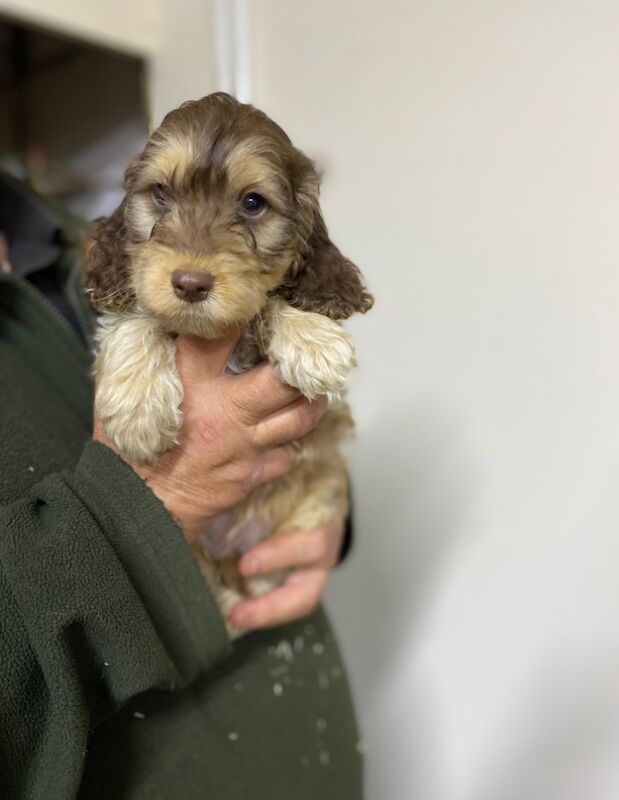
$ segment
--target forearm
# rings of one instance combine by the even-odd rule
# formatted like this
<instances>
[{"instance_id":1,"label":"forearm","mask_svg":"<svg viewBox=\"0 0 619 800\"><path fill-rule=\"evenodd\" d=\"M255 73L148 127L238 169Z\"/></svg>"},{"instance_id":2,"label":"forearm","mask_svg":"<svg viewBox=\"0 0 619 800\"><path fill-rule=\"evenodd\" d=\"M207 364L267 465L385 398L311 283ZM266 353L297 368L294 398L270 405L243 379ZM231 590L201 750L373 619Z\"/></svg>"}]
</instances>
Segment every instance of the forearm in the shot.
<instances>
[{"instance_id":1,"label":"forearm","mask_svg":"<svg viewBox=\"0 0 619 800\"><path fill-rule=\"evenodd\" d=\"M35 765L34 780L61 782L69 798L71 776L78 774L89 731L103 718L127 703L134 696L151 688L168 689L188 683L230 652L222 620L180 533L154 495L122 460L100 445L89 442L75 471L50 475L23 498L0 510L0 592L4 634L0 642L0 785L7 785L7 796L14 796L27 768Z\"/></svg>"}]
</instances>

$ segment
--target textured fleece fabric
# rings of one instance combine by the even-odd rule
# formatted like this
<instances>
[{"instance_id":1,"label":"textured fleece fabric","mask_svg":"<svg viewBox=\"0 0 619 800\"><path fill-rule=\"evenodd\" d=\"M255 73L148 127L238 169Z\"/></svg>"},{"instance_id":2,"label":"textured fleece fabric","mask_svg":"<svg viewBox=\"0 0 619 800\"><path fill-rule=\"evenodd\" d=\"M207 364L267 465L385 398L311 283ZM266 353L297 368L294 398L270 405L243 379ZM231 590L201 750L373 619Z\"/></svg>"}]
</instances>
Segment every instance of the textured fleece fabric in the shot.
<instances>
[{"instance_id":1,"label":"textured fleece fabric","mask_svg":"<svg viewBox=\"0 0 619 800\"><path fill-rule=\"evenodd\" d=\"M176 525L150 490L118 456L90 440L92 397L88 352L76 335L28 284L8 276L0 276L0 799L5 800L164 800L357 800L362 797L358 734L343 665L324 613L320 610L299 623L229 642L219 613Z\"/></svg>"}]
</instances>

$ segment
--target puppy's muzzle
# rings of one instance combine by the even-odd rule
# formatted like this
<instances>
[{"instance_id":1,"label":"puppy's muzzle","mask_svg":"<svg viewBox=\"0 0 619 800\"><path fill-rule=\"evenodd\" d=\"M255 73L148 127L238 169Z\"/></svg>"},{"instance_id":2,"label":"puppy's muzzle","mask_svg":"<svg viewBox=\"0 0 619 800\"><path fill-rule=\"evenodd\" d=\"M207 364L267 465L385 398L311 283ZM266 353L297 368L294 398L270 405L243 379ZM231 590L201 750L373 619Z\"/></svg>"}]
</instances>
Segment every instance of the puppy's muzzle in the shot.
<instances>
[{"instance_id":1,"label":"puppy's muzzle","mask_svg":"<svg viewBox=\"0 0 619 800\"><path fill-rule=\"evenodd\" d=\"M204 271L186 271L177 269L172 272L171 281L176 296L180 299L190 303L200 302L206 299L214 284L214 279L211 273Z\"/></svg>"}]
</instances>

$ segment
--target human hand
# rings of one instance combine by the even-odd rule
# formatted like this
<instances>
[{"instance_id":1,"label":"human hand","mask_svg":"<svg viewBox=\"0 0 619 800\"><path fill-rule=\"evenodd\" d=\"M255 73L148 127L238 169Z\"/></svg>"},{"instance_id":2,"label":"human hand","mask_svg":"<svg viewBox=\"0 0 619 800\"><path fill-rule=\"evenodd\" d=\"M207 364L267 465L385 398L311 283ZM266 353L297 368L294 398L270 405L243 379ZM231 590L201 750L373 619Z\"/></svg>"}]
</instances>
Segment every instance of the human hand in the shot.
<instances>
[{"instance_id":1,"label":"human hand","mask_svg":"<svg viewBox=\"0 0 619 800\"><path fill-rule=\"evenodd\" d=\"M270 364L263 364L241 375L226 373L226 366L237 341L237 336L211 341L187 335L177 337L177 366L184 390L182 427L178 446L162 455L157 463L145 466L129 463L161 500L178 524L189 542L195 541L213 517L244 499L255 487L286 474L294 465L294 454L287 444L309 433L317 424L328 403L324 397L310 402L296 389L281 382ZM95 419L94 438L110 447L99 422Z\"/></svg>"},{"instance_id":2,"label":"human hand","mask_svg":"<svg viewBox=\"0 0 619 800\"><path fill-rule=\"evenodd\" d=\"M338 519L309 530L285 532L269 538L247 551L239 560L239 570L243 576L248 577L293 568L282 585L260 596L245 599L236 604L229 617L230 624L234 629L243 630L273 627L308 615L318 604L331 570L336 563L341 549L344 530L343 521Z\"/></svg>"}]
</instances>

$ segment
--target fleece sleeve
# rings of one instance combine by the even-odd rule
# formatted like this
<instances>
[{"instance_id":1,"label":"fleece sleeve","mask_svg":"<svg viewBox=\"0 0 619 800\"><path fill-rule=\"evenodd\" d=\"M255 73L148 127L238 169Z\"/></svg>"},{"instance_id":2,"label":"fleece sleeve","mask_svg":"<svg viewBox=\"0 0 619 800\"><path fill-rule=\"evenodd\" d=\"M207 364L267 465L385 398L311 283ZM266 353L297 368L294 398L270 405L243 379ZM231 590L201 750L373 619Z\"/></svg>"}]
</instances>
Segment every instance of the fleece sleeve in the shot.
<instances>
[{"instance_id":1,"label":"fleece sleeve","mask_svg":"<svg viewBox=\"0 0 619 800\"><path fill-rule=\"evenodd\" d=\"M0 509L0 797L75 797L90 730L138 694L154 688L167 691L187 684L229 654L230 646L223 622L180 532L158 500L136 474L110 450L96 443L88 443L74 472L52 474L31 489L28 496Z\"/></svg>"}]
</instances>

